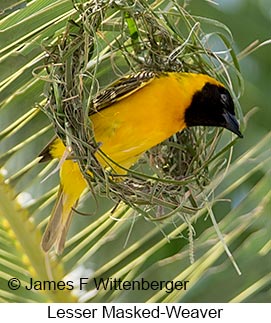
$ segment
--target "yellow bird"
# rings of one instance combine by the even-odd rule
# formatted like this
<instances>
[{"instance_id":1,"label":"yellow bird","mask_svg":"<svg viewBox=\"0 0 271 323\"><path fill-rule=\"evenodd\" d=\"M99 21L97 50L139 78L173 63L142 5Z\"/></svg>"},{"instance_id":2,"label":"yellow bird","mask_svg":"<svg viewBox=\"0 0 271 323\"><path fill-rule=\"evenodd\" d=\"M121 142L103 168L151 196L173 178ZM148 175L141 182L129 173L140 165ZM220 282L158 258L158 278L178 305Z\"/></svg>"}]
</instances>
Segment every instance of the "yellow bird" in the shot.
<instances>
[{"instance_id":1,"label":"yellow bird","mask_svg":"<svg viewBox=\"0 0 271 323\"><path fill-rule=\"evenodd\" d=\"M93 104L96 112L90 115L96 142L101 144L100 150L112 160L123 167L129 169L139 158L144 152L165 140L171 136L187 127L196 126L208 126L223 127L242 137L235 115L233 101L228 91L221 83L207 75L194 73L172 72L155 73L143 71L139 73L124 77L102 92L94 99ZM77 162L69 159L64 161L60 170L60 185L57 199L41 243L42 248L46 253L54 244L58 254L62 253L71 219L72 211L76 206L79 199L87 184L81 173ZM55 158L61 159L66 148L60 139L55 139L41 154L43 160ZM124 174L123 169L119 168L113 163L104 159L98 149L96 154L97 158L103 167L109 167L117 174Z\"/></svg>"}]
</instances>

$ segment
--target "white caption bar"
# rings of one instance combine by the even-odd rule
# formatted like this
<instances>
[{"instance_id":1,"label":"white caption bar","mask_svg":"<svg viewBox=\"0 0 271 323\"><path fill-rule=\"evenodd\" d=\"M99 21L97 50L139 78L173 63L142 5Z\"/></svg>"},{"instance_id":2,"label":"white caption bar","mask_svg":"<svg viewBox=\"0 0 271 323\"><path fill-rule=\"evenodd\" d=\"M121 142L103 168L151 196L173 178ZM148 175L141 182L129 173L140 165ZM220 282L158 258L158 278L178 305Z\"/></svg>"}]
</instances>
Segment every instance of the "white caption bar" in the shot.
<instances>
[{"instance_id":1,"label":"white caption bar","mask_svg":"<svg viewBox=\"0 0 271 323\"><path fill-rule=\"evenodd\" d=\"M93 303L87 304L16 304L0 304L1 316L1 321L6 322L34 323L41 322L77 322L116 322L121 320L138 321L146 322L146 320L151 320L157 322L163 322L168 319L171 322L216 322L226 323L233 322L258 322L265 323L270 322L270 304L244 304L223 304L219 303L209 304L201 303L203 304L145 304L141 303L125 304L120 303L100 304Z\"/></svg>"}]
</instances>

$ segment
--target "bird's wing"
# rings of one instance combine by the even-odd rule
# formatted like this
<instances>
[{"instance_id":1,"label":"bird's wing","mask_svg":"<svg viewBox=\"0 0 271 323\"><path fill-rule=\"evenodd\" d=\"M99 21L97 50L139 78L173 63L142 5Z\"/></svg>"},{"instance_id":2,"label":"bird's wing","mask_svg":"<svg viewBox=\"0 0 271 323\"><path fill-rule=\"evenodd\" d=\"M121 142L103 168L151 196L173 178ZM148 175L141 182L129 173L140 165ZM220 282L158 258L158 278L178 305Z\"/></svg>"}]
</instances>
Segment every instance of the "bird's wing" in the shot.
<instances>
[{"instance_id":1,"label":"bird's wing","mask_svg":"<svg viewBox=\"0 0 271 323\"><path fill-rule=\"evenodd\" d=\"M52 157L50 153L50 149L51 145L57 138L57 136L54 136L46 145L39 154L38 157L43 157L39 160L39 164L41 162L45 162L53 159L52 158Z\"/></svg>"},{"instance_id":2,"label":"bird's wing","mask_svg":"<svg viewBox=\"0 0 271 323\"><path fill-rule=\"evenodd\" d=\"M99 111L128 96L132 94L148 84L155 78L156 74L151 71L141 71L141 72L122 77L122 78L116 81L108 87L97 94L93 101L93 107L90 112L90 114L94 114Z\"/></svg>"}]
</instances>

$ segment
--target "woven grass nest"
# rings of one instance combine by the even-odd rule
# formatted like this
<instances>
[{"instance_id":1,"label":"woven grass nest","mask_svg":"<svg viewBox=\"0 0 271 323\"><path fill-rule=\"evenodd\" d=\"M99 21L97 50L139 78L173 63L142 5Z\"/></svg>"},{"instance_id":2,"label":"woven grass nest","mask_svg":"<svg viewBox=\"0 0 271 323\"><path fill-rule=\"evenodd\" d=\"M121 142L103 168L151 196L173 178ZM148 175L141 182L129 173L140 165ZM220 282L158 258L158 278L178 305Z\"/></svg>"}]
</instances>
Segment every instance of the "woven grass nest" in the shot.
<instances>
[{"instance_id":1,"label":"woven grass nest","mask_svg":"<svg viewBox=\"0 0 271 323\"><path fill-rule=\"evenodd\" d=\"M74 2L75 13L68 22L64 32L51 44L46 46L46 70L47 74L46 91L47 102L43 109L52 122L57 134L72 151L72 158L77 161L84 176L93 194L105 195L117 203L121 201L152 220L160 220L177 213L185 217L203 206L205 199L202 193L211 180L210 163L216 161L218 165L223 165L223 160L219 161L214 153L222 133L219 129L207 129L200 127L187 129L177 134L145 153L137 164L119 180L108 170L103 169L95 157L99 144L95 142L89 116L99 108L99 96L111 83L125 75L145 70L150 73L161 71L184 71L205 73L225 81L221 70L228 67L227 59L218 58L216 54L205 47L206 34L201 30L200 25L184 8L173 1L160 2L160 5L151 5L141 1L90 1L85 3Z\"/></svg>"}]
</instances>

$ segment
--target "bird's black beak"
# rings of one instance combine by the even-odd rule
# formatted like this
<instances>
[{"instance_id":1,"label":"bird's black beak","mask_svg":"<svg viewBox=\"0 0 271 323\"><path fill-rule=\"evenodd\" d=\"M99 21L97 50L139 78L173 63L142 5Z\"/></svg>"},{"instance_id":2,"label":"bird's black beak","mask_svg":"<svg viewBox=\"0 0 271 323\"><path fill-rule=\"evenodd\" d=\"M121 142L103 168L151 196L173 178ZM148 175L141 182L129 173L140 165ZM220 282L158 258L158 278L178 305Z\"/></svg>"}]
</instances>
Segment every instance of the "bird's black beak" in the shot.
<instances>
[{"instance_id":1,"label":"bird's black beak","mask_svg":"<svg viewBox=\"0 0 271 323\"><path fill-rule=\"evenodd\" d=\"M237 135L241 138L243 138L242 132L241 134L239 127L239 124L235 116L227 111L226 110L223 114L223 116L226 122L224 126L224 127Z\"/></svg>"}]
</instances>

